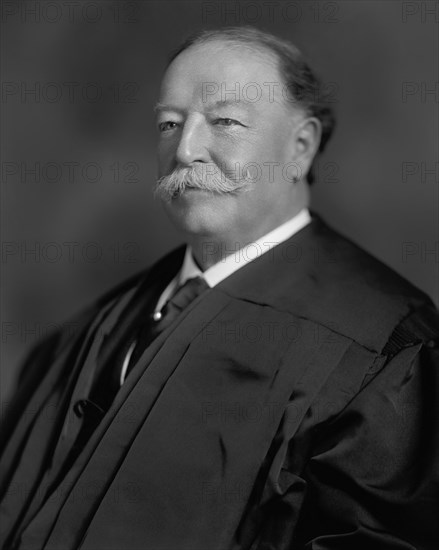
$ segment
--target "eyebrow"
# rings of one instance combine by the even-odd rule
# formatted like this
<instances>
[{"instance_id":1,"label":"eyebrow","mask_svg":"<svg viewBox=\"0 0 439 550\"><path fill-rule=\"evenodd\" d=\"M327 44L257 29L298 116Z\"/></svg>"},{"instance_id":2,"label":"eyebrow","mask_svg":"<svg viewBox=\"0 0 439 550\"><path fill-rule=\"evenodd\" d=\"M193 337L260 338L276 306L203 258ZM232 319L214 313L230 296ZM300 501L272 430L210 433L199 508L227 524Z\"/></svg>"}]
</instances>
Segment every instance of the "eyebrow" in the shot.
<instances>
[{"instance_id":1,"label":"eyebrow","mask_svg":"<svg viewBox=\"0 0 439 550\"><path fill-rule=\"evenodd\" d=\"M221 99L216 101L210 106L213 107L225 107L230 105L234 106L235 105L240 106L244 105L245 107L249 106L250 108L254 108L254 102L251 102L245 99Z\"/></svg>"},{"instance_id":2,"label":"eyebrow","mask_svg":"<svg viewBox=\"0 0 439 550\"><path fill-rule=\"evenodd\" d=\"M163 110L183 111L182 109L165 104L157 101L153 108L154 113L155 112Z\"/></svg>"},{"instance_id":3,"label":"eyebrow","mask_svg":"<svg viewBox=\"0 0 439 550\"><path fill-rule=\"evenodd\" d=\"M254 109L254 101L251 102L245 99L221 99L214 102L207 107L209 108L233 106L243 106L251 108L249 109ZM164 110L167 110L179 112L184 112L184 109L170 105L158 102L153 106L153 111L156 112Z\"/></svg>"}]
</instances>

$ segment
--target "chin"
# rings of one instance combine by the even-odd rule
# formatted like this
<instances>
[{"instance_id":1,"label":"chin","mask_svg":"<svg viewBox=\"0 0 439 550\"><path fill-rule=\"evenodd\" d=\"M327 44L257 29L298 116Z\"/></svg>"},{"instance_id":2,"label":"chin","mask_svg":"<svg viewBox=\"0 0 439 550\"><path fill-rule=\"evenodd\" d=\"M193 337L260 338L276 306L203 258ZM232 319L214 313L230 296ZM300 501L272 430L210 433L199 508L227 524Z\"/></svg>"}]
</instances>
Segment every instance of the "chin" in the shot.
<instances>
[{"instance_id":1,"label":"chin","mask_svg":"<svg viewBox=\"0 0 439 550\"><path fill-rule=\"evenodd\" d=\"M221 234L230 223L230 219L227 215L230 210L226 204L232 197L219 196L205 191L190 189L184 192L181 196L168 202L163 202L164 208L168 216L174 225L182 231L189 234L210 235Z\"/></svg>"}]
</instances>

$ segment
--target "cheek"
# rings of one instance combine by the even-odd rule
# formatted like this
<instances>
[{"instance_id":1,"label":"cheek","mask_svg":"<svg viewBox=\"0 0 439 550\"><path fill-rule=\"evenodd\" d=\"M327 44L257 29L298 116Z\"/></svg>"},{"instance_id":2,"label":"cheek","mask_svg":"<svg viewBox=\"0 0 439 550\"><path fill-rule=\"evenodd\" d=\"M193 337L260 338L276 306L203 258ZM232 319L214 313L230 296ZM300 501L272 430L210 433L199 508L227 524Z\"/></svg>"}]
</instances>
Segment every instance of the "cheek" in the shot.
<instances>
[{"instance_id":1,"label":"cheek","mask_svg":"<svg viewBox=\"0 0 439 550\"><path fill-rule=\"evenodd\" d=\"M231 179L235 181L246 177L246 172L249 168L251 170L259 156L252 143L249 143L241 138L239 139L231 139L225 142L223 140L216 143L215 147L211 147L210 155L213 162Z\"/></svg>"},{"instance_id":2,"label":"cheek","mask_svg":"<svg viewBox=\"0 0 439 550\"><path fill-rule=\"evenodd\" d=\"M240 138L225 144L223 142L212 154L212 158L218 166L227 168L231 173L245 178L248 170L248 176L256 183L277 179L278 174L282 172L282 167L285 162L284 149L285 142L281 140L269 137L263 133L248 139Z\"/></svg>"},{"instance_id":3,"label":"cheek","mask_svg":"<svg viewBox=\"0 0 439 550\"><path fill-rule=\"evenodd\" d=\"M159 143L157 147L157 159L158 165L159 177L170 174L169 173L173 170L175 161L175 152L176 148L175 144L168 140Z\"/></svg>"}]
</instances>

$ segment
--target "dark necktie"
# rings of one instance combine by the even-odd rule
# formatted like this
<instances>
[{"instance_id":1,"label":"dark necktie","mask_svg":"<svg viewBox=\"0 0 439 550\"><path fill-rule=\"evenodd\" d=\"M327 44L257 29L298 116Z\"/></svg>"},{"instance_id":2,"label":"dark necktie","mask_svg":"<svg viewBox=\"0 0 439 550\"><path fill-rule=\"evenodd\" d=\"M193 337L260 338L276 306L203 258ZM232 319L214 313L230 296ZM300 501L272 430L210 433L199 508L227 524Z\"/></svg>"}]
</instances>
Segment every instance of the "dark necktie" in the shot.
<instances>
[{"instance_id":1,"label":"dark necktie","mask_svg":"<svg viewBox=\"0 0 439 550\"><path fill-rule=\"evenodd\" d=\"M131 356L126 375L128 374L145 350L154 339L173 322L188 305L203 292L209 288L203 277L195 277L188 280L178 288L167 302L160 312L150 315L146 322L137 335L135 347Z\"/></svg>"}]
</instances>

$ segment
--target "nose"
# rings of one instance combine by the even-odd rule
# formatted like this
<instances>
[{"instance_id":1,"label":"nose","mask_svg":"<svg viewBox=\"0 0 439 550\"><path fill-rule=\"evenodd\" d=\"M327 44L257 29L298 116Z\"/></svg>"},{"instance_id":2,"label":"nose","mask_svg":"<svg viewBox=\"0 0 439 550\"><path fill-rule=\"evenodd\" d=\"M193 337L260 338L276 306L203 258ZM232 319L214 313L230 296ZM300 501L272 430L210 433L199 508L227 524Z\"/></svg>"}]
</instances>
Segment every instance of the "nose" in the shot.
<instances>
[{"instance_id":1,"label":"nose","mask_svg":"<svg viewBox=\"0 0 439 550\"><path fill-rule=\"evenodd\" d=\"M204 120L199 116L189 116L186 120L183 127L176 152L176 162L183 165L189 165L195 162L210 162L210 156L208 150L208 131Z\"/></svg>"}]
</instances>

